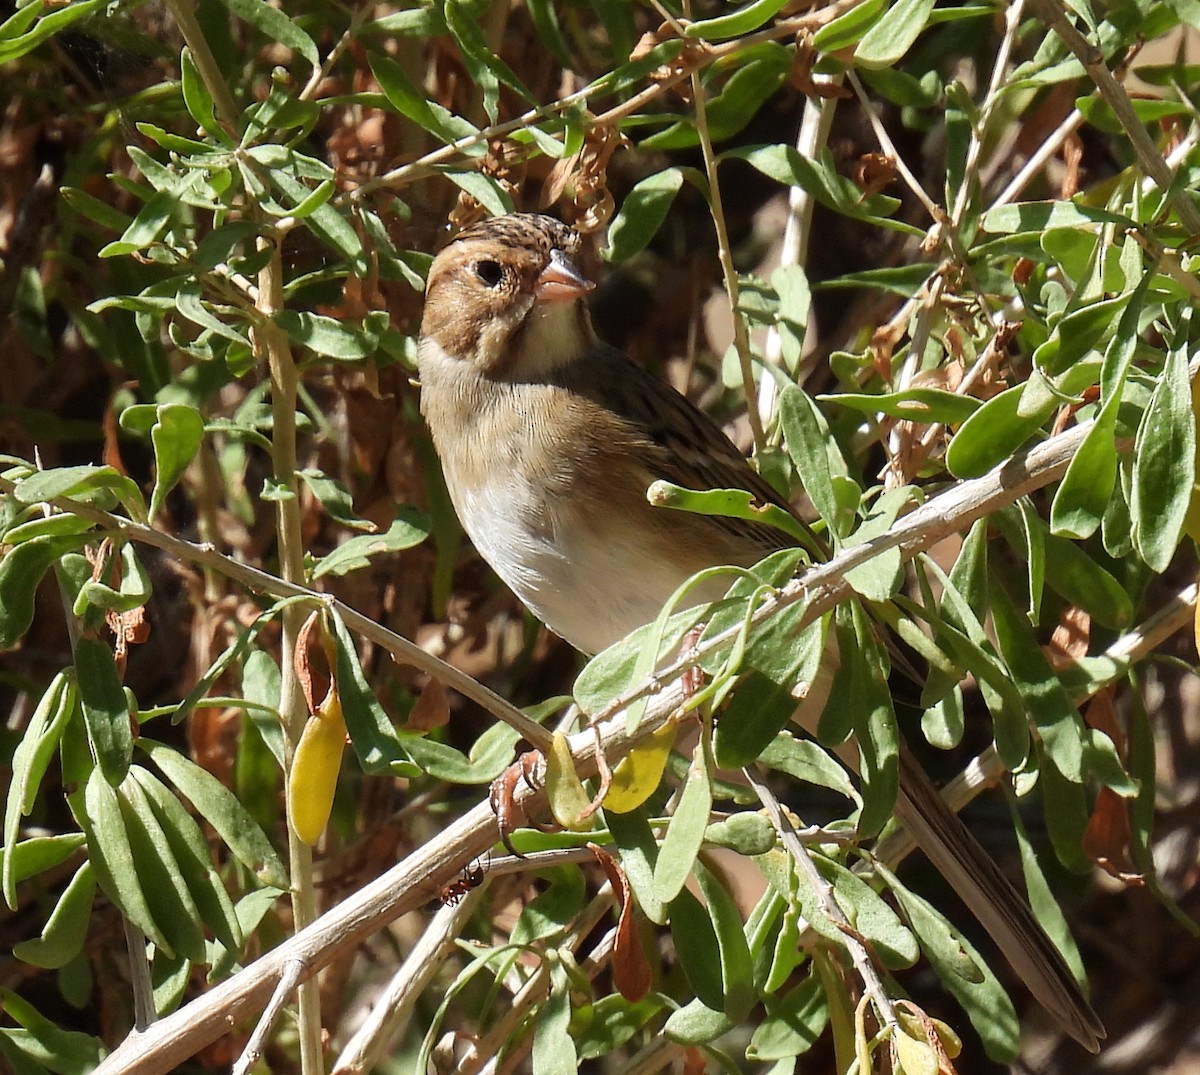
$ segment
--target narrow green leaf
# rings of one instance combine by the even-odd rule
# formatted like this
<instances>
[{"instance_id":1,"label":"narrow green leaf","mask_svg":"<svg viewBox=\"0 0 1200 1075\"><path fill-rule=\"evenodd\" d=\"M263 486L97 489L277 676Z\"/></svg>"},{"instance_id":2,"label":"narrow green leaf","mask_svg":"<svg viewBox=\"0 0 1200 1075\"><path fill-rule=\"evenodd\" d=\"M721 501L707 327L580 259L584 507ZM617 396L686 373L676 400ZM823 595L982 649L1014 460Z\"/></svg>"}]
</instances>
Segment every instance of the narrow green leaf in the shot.
<instances>
[{"instance_id":1,"label":"narrow green leaf","mask_svg":"<svg viewBox=\"0 0 1200 1075\"><path fill-rule=\"evenodd\" d=\"M718 959L713 958L719 947L714 923L707 910L689 890L683 888L671 902L669 908L671 933L680 965L696 998L707 1007L717 1012L723 1012L725 1005L722 970Z\"/></svg>"},{"instance_id":2,"label":"narrow green leaf","mask_svg":"<svg viewBox=\"0 0 1200 1075\"><path fill-rule=\"evenodd\" d=\"M1052 502L1050 522L1052 532L1065 538L1086 539L1100 526L1116 481L1118 468L1115 434L1120 398L1112 397L1101 410L1079 449L1070 462Z\"/></svg>"},{"instance_id":3,"label":"narrow green leaf","mask_svg":"<svg viewBox=\"0 0 1200 1075\"><path fill-rule=\"evenodd\" d=\"M117 790L119 805L143 891L154 920L169 941L171 953L195 963L205 960L205 947L199 913L167 836L158 820L140 783L132 777Z\"/></svg>"},{"instance_id":4,"label":"narrow green leaf","mask_svg":"<svg viewBox=\"0 0 1200 1075\"><path fill-rule=\"evenodd\" d=\"M712 789L706 756L706 746L701 739L697 744L676 809L663 839L654 874L654 887L657 898L666 904L673 901L690 875L711 816L712 804Z\"/></svg>"},{"instance_id":5,"label":"narrow green leaf","mask_svg":"<svg viewBox=\"0 0 1200 1075\"><path fill-rule=\"evenodd\" d=\"M399 63L388 57L373 53L369 57L370 67L389 103L402 115L447 143L478 135L478 129L464 118L455 115L435 102L426 99L425 95L412 83Z\"/></svg>"},{"instance_id":6,"label":"narrow green leaf","mask_svg":"<svg viewBox=\"0 0 1200 1075\"><path fill-rule=\"evenodd\" d=\"M1168 351L1166 363L1138 429L1134 449L1132 505L1134 513L1134 542L1140 556L1151 569L1160 573L1167 569L1179 543L1196 476L1196 418L1192 410L1187 351L1184 347L1175 347Z\"/></svg>"},{"instance_id":7,"label":"narrow green leaf","mask_svg":"<svg viewBox=\"0 0 1200 1075\"><path fill-rule=\"evenodd\" d=\"M878 69L892 67L908 52L921 32L925 29L934 6L934 0L896 0L884 16L871 27L862 38L854 51L855 65L870 69Z\"/></svg>"},{"instance_id":8,"label":"narrow green leaf","mask_svg":"<svg viewBox=\"0 0 1200 1075\"><path fill-rule=\"evenodd\" d=\"M66 725L76 710L78 702L73 672L66 670L57 674L41 697L11 758L11 772L6 799L3 829L3 848L2 885L5 901L14 911L17 907L15 850L21 818L32 810L43 777L55 752Z\"/></svg>"},{"instance_id":9,"label":"narrow green leaf","mask_svg":"<svg viewBox=\"0 0 1200 1075\"><path fill-rule=\"evenodd\" d=\"M1038 643L1027 618L1018 611L1001 584L991 587L991 611L1000 651L1025 701L1029 713L1039 729L1045 749L1054 760L1059 771L1068 779L1082 783L1085 776L1082 767L1085 738L1083 721Z\"/></svg>"},{"instance_id":10,"label":"narrow green leaf","mask_svg":"<svg viewBox=\"0 0 1200 1075\"><path fill-rule=\"evenodd\" d=\"M178 868L181 879L198 913L198 922L209 929L227 950L238 952L243 942L242 931L233 905L212 864L211 854L200 828L178 799L150 771L135 765L130 771L143 793ZM194 962L205 962L202 953Z\"/></svg>"},{"instance_id":11,"label":"narrow green leaf","mask_svg":"<svg viewBox=\"0 0 1200 1075\"><path fill-rule=\"evenodd\" d=\"M124 691L113 653L108 644L84 635L78 639L75 649L75 662L78 679L78 690L89 741L95 759L106 779L114 788L122 783L128 770L133 750L133 738L130 721L129 703Z\"/></svg>"},{"instance_id":12,"label":"narrow green leaf","mask_svg":"<svg viewBox=\"0 0 1200 1075\"><path fill-rule=\"evenodd\" d=\"M740 1022L747 1017L758 999L753 980L753 963L737 904L722 883L701 861L697 859L695 873L716 933L725 999L723 1012L731 1021Z\"/></svg>"},{"instance_id":13,"label":"narrow green leaf","mask_svg":"<svg viewBox=\"0 0 1200 1075\"><path fill-rule=\"evenodd\" d=\"M533 1075L577 1075L579 1062L574 1038L570 1031L572 1014L571 1003L571 983L561 959L555 958L550 961L550 991L534 1023L531 1058Z\"/></svg>"},{"instance_id":14,"label":"narrow green leaf","mask_svg":"<svg viewBox=\"0 0 1200 1075\"><path fill-rule=\"evenodd\" d=\"M614 263L622 262L641 250L654 238L666 217L668 211L682 185L684 172L679 167L670 167L641 180L627 194L616 217L612 221L608 235L609 245L605 252L605 259Z\"/></svg>"},{"instance_id":15,"label":"narrow green leaf","mask_svg":"<svg viewBox=\"0 0 1200 1075\"><path fill-rule=\"evenodd\" d=\"M152 915L146 894L142 888L140 867L130 841L117 792L107 781L100 769L96 768L91 773L83 790L72 795L70 801L77 820L86 835L89 857L101 889L142 932L168 955L173 954L173 949Z\"/></svg>"},{"instance_id":16,"label":"narrow green leaf","mask_svg":"<svg viewBox=\"0 0 1200 1075\"><path fill-rule=\"evenodd\" d=\"M13 955L24 962L46 969L57 969L66 965L82 951L89 924L96 885L95 875L91 863L84 861L60 896L39 937L13 945Z\"/></svg>"},{"instance_id":17,"label":"narrow green leaf","mask_svg":"<svg viewBox=\"0 0 1200 1075\"><path fill-rule=\"evenodd\" d=\"M192 804L200 815L212 826L234 855L266 885L282 889L287 889L287 875L282 863L267 837L230 790L214 776L167 745L141 737L136 744L158 767L167 778Z\"/></svg>"},{"instance_id":18,"label":"narrow green leaf","mask_svg":"<svg viewBox=\"0 0 1200 1075\"><path fill-rule=\"evenodd\" d=\"M656 895L653 881L654 869L659 853L659 847L643 806L626 813L604 812L605 824L621 854L621 864L641 911L652 921L661 925L667 921L667 908Z\"/></svg>"},{"instance_id":19,"label":"narrow green leaf","mask_svg":"<svg viewBox=\"0 0 1200 1075\"><path fill-rule=\"evenodd\" d=\"M799 387L787 385L779 396L779 415L789 454L795 464L806 492L826 524L828 533L836 545L840 536L843 517L833 486L833 474L846 474L846 468L825 422L810 397Z\"/></svg>"},{"instance_id":20,"label":"narrow green leaf","mask_svg":"<svg viewBox=\"0 0 1200 1075\"><path fill-rule=\"evenodd\" d=\"M331 611L337 654L337 681L344 717L354 750L365 772L388 772L398 776L416 776L420 771L404 749L387 714L379 703L366 680L351 635L339 615Z\"/></svg>"},{"instance_id":21,"label":"narrow green leaf","mask_svg":"<svg viewBox=\"0 0 1200 1075\"><path fill-rule=\"evenodd\" d=\"M426 539L430 532L431 524L427 515L415 509L406 507L401 509L387 531L381 534L365 534L349 539L317 562L312 574L314 580L325 575L341 576L370 565L371 557L390 552L396 552L416 546Z\"/></svg>"},{"instance_id":22,"label":"narrow green leaf","mask_svg":"<svg viewBox=\"0 0 1200 1075\"><path fill-rule=\"evenodd\" d=\"M23 1050L27 1056L34 1057L57 1075L88 1075L98 1067L106 1052L99 1039L81 1032L63 1030L42 1015L26 1000L7 989L0 989L0 1006L24 1031ZM9 1027L5 1029L11 1040L21 1032Z\"/></svg>"},{"instance_id":23,"label":"narrow green leaf","mask_svg":"<svg viewBox=\"0 0 1200 1075\"><path fill-rule=\"evenodd\" d=\"M887 0L864 0L819 29L813 36L813 47L824 53L838 52L853 45L861 39L883 14L887 6Z\"/></svg>"},{"instance_id":24,"label":"narrow green leaf","mask_svg":"<svg viewBox=\"0 0 1200 1075\"><path fill-rule=\"evenodd\" d=\"M339 360L355 360L365 358L375 353L383 326L380 319L369 316L357 325L305 311L285 310L276 314L275 320L286 332L293 342L318 354Z\"/></svg>"},{"instance_id":25,"label":"narrow green leaf","mask_svg":"<svg viewBox=\"0 0 1200 1075\"><path fill-rule=\"evenodd\" d=\"M935 388L911 388L901 391L876 395L857 393L843 393L816 396L818 402L840 405L868 414L883 414L900 419L916 422L956 425L964 421L977 411L982 404L978 399Z\"/></svg>"},{"instance_id":26,"label":"narrow green leaf","mask_svg":"<svg viewBox=\"0 0 1200 1075\"><path fill-rule=\"evenodd\" d=\"M49 535L26 541L10 549L0 560L0 650L11 648L22 638L32 625L36 590L49 567L64 555L86 545L90 535L85 534Z\"/></svg>"},{"instance_id":27,"label":"narrow green leaf","mask_svg":"<svg viewBox=\"0 0 1200 1075\"><path fill-rule=\"evenodd\" d=\"M296 52L308 62L314 69L320 67L320 57L316 46L311 37L301 29L299 21L263 0L221 0L231 13L251 25L271 41L279 43Z\"/></svg>"},{"instance_id":28,"label":"narrow green leaf","mask_svg":"<svg viewBox=\"0 0 1200 1075\"><path fill-rule=\"evenodd\" d=\"M1019 1040L1019 1024L1011 1001L998 981L971 944L934 906L902 885L892 872L877 863L877 868L895 894L928 959L947 988L963 1008L982 1040L987 1055L999 1064L1011 1063L1017 1055Z\"/></svg>"}]
</instances>

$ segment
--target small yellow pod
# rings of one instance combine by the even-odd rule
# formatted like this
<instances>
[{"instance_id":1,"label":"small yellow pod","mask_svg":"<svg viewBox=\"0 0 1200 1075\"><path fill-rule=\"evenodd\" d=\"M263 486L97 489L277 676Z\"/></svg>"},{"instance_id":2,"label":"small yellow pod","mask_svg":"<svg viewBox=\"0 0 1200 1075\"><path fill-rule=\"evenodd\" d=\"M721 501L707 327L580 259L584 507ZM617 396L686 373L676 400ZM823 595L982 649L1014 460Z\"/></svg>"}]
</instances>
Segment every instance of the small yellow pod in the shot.
<instances>
[{"instance_id":1,"label":"small yellow pod","mask_svg":"<svg viewBox=\"0 0 1200 1075\"><path fill-rule=\"evenodd\" d=\"M288 783L288 812L293 831L307 845L314 846L323 832L330 816L346 738L346 727L339 698L332 689L313 716L306 723L294 755Z\"/></svg>"}]
</instances>

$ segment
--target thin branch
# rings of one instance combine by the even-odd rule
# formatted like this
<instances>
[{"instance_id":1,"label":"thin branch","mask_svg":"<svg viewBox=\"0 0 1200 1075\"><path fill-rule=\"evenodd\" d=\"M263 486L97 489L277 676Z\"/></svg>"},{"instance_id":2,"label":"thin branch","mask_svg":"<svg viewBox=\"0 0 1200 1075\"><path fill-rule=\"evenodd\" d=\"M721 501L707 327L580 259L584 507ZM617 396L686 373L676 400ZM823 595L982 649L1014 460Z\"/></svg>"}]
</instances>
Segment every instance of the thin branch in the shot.
<instances>
[{"instance_id":1,"label":"thin branch","mask_svg":"<svg viewBox=\"0 0 1200 1075\"><path fill-rule=\"evenodd\" d=\"M747 405L747 414L756 453L765 450L766 442L762 419L756 404L756 391L750 342L745 319L740 309L740 290L737 272L734 265L727 224L722 201L717 162L708 126L705 92L699 69L694 67L691 72L691 87L694 103L694 117L708 184L709 206L717 237L718 255L730 304L734 344L742 380L742 387Z\"/></svg>"},{"instance_id":2,"label":"thin branch","mask_svg":"<svg viewBox=\"0 0 1200 1075\"><path fill-rule=\"evenodd\" d=\"M283 1010L296 990L302 973L302 965L296 960L286 964L274 991L246 1045L231 1069L231 1075L248 1075L260 1060L265 1043Z\"/></svg>"}]
</instances>

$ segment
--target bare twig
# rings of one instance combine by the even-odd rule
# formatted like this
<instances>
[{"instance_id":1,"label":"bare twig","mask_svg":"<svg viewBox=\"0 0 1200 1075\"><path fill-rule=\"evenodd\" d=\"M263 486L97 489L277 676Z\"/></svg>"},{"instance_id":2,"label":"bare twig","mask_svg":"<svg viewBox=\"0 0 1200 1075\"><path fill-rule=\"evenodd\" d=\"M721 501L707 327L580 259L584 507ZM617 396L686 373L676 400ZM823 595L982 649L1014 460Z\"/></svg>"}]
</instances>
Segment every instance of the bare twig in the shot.
<instances>
[{"instance_id":1,"label":"bare twig","mask_svg":"<svg viewBox=\"0 0 1200 1075\"><path fill-rule=\"evenodd\" d=\"M303 968L300 962L294 960L286 963L270 999L243 1050L231 1069L231 1075L247 1075L257 1065L268 1037L290 999L297 988Z\"/></svg>"}]
</instances>

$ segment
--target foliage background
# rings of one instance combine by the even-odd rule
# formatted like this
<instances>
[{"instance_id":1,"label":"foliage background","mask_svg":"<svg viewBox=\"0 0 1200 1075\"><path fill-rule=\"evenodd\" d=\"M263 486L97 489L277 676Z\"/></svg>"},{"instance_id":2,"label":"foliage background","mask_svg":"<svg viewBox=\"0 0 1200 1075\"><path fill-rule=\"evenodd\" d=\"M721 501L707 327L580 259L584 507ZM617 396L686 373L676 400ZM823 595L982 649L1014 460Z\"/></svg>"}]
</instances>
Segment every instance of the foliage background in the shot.
<instances>
[{"instance_id":1,"label":"foliage background","mask_svg":"<svg viewBox=\"0 0 1200 1075\"><path fill-rule=\"evenodd\" d=\"M12 868L18 822L36 860L0 919L2 953L42 935L56 955L0 955L7 1022L0 1048L16 1071L89 1071L126 1034L135 1017L127 919L137 895L112 881L70 918L87 923L66 941L46 923L86 856L106 845L80 788L126 787L124 832L140 814L126 782L131 748L118 729L126 687L141 727L233 788L305 894L291 905L263 890L213 817L224 800L207 785L185 796L202 816L220 883L239 903L248 960L421 846L479 798L515 734L472 767L386 733L392 723L467 753L495 719L377 639L325 640L345 690L355 649L386 720L363 699L314 867L285 826L284 766L308 716L290 668L303 610L295 605L262 622L269 599L194 549L139 544L120 574L94 568L111 597L71 600L93 570L49 541L40 506L54 491L137 515L148 507L156 529L296 583L370 523L390 536L345 572L329 563L318 585L521 706L570 692L580 660L532 622L462 542L419 419L413 361L421 279L450 219L547 206L592 236L585 267L604 280L593 305L600 333L713 411L748 449L754 441L729 313L729 270L736 267L753 349L766 351L811 396L854 393L878 398L819 405L847 480L836 487L847 535L854 527L859 486L871 500L880 481L934 492L1014 455L1030 439L1101 414L1074 478L1025 502L1079 544L1073 560L1047 537L1012 538L1013 515L996 521L990 570L1012 593L1043 596L1031 547L1046 549L1044 601L1035 637L1061 666L1109 651L1178 595L1194 603L1191 548L1176 555L1194 478L1194 67L1186 62L1200 13L1188 0L1070 6L1105 62L1084 68L1046 28L1068 16L1056 3L962 6L456 2L410 6L258 3L23 5L0 26L0 450L65 477L41 496L5 497L6 527L32 522L25 546L46 552L0 569L7 719L0 753L27 784L35 709L59 670L78 664L82 706L64 706L61 758L30 788L27 817L8 796L4 850ZM1195 655L1185 635L1157 645L1157 658L1112 675L1065 672L1090 721L1112 731L1136 788L1087 755L1077 794L1039 809L1042 786L1026 791L1020 815L1060 895L1107 1028L1106 1070L1193 1070L1198 954L1188 914L1197 872ZM580 932L601 878L573 867L490 875L453 928L482 943L517 931L542 958L526 958L495 988L456 977L466 957L435 966L439 988L419 994L410 1023L379 1070L407 1071L451 981L447 1026L467 1038L496 1025L505 999L539 966L550 966L560 927ZM308 1005L320 1011L332 1058L428 920L417 913L331 962ZM601 1065L719 1063L663 1044L664 1009L629 1017L630 1038L593 1028ZM995 1038L986 1053L925 965L902 976L903 989L965 1035L963 1070L984 1071L1013 1051ZM993 739L992 723L972 675L962 689L965 732L943 734L929 765L949 777ZM1026 1033L1017 1070L1087 1069L1015 991ZM154 958L160 1012L204 990L208 953ZM1005 799L982 799L965 814L998 858L1021 872ZM271 1070L315 1069L314 1022L283 1023L266 1045ZM773 392L758 389L763 465L792 486L796 452L781 449ZM1141 137L1168 170L1170 200L1142 180L1153 171L1100 68L1129 81ZM516 1065L557 1070L529 1024L501 1027ZM557 963L548 999L517 1010L560 1032L569 989ZM253 1019L188 1061L195 1069L227 1066L240 1053ZM783 244L790 189L817 202L800 249ZM146 920L195 949L187 908L151 905ZM756 1006L721 1046L733 1058L773 1015ZM836 819L844 803L792 788L802 818ZM962 913L916 862L903 875L959 922ZM974 423L947 396L996 401L1008 386L1021 388ZM815 166L783 149L794 144L806 111L826 113L805 149ZM418 902L432 901L474 853L449 857ZM686 1003L689 987L664 946L662 990ZM802 1057L800 1070L826 1070L834 1061L830 1034ZM216 700L171 723L173 707L200 686ZM930 389L918 422L888 392ZM717 207L699 123L721 156ZM735 15L685 39L677 22ZM988 605L965 570L955 579L979 612ZM1056 594L1066 563L1081 573L1081 591ZM254 645L216 663L254 623ZM141 886L165 877L136 855ZM217 900L210 876L187 882Z\"/></svg>"}]
</instances>

